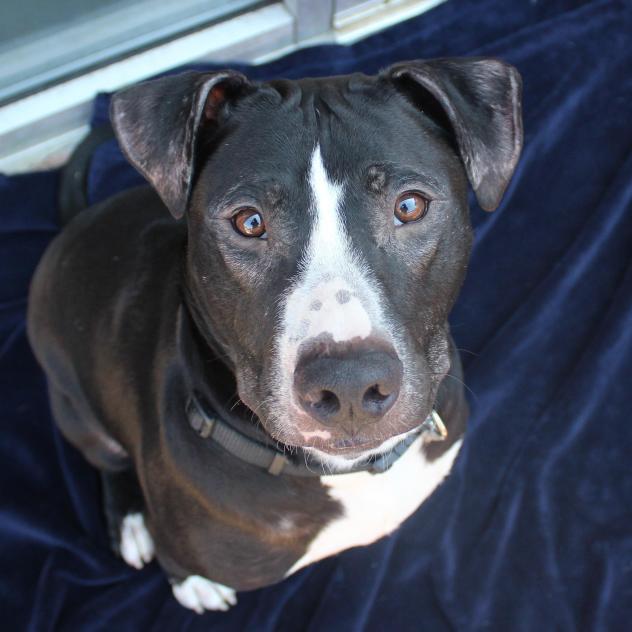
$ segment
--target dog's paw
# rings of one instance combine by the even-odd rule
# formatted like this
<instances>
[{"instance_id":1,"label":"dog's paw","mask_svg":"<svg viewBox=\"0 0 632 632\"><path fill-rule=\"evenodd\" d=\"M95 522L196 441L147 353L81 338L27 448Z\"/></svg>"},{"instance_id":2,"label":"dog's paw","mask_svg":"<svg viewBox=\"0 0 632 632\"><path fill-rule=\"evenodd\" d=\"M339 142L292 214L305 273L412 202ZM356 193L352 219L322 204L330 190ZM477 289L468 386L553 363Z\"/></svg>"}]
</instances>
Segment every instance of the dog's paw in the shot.
<instances>
[{"instance_id":1,"label":"dog's paw","mask_svg":"<svg viewBox=\"0 0 632 632\"><path fill-rule=\"evenodd\" d=\"M229 607L237 603L236 595L234 590L221 584L197 575L188 576L183 582L172 584L172 590L175 597L180 604L201 614L206 610L228 610Z\"/></svg>"},{"instance_id":2,"label":"dog's paw","mask_svg":"<svg viewBox=\"0 0 632 632\"><path fill-rule=\"evenodd\" d=\"M122 557L129 565L135 568L140 569L152 560L154 555L154 545L153 540L146 527L141 513L129 513L123 520L121 524L119 550Z\"/></svg>"}]
</instances>

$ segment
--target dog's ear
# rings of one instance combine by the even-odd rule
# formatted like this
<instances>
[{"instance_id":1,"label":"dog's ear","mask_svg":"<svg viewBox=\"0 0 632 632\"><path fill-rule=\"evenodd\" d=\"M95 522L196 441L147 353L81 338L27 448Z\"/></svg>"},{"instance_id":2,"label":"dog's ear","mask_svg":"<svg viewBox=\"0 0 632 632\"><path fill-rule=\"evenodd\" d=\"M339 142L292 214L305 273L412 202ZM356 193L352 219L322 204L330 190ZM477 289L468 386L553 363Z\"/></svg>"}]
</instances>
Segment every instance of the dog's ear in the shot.
<instances>
[{"instance_id":1,"label":"dog's ear","mask_svg":"<svg viewBox=\"0 0 632 632\"><path fill-rule=\"evenodd\" d=\"M174 217L181 218L188 204L194 178L196 174L196 144L200 132L204 127L210 131L219 125L228 104L242 94L255 89L244 75L231 71L209 73L188 72L145 82L115 93L112 98L110 113L111 120L122 151L135 168L152 184Z\"/></svg>"},{"instance_id":2,"label":"dog's ear","mask_svg":"<svg viewBox=\"0 0 632 632\"><path fill-rule=\"evenodd\" d=\"M515 168L521 151L523 139L521 109L521 77L513 66L499 60L490 58L447 58L433 60L404 62L393 65L381 74L392 82L418 105L423 108L427 105L430 113L434 105L428 102L428 92L440 107L454 132L457 145L469 179L481 207L490 212L498 206Z\"/></svg>"}]
</instances>

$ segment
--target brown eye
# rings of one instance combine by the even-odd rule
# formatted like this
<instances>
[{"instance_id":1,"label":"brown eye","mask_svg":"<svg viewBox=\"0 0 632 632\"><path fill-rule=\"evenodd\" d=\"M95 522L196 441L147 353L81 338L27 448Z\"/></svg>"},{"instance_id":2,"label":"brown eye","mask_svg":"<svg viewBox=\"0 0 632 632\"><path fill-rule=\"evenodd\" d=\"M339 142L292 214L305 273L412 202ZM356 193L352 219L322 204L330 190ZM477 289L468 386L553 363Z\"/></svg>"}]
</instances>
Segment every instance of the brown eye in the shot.
<instances>
[{"instance_id":1,"label":"brown eye","mask_svg":"<svg viewBox=\"0 0 632 632\"><path fill-rule=\"evenodd\" d=\"M235 229L241 234L246 237L262 238L266 238L266 228L261 214L254 208L250 207L246 207L239 210L232 218L232 222Z\"/></svg>"},{"instance_id":2,"label":"brown eye","mask_svg":"<svg viewBox=\"0 0 632 632\"><path fill-rule=\"evenodd\" d=\"M394 211L394 221L396 225L399 225L416 221L424 217L428 209L429 201L418 192L409 191L400 195L396 201Z\"/></svg>"}]
</instances>

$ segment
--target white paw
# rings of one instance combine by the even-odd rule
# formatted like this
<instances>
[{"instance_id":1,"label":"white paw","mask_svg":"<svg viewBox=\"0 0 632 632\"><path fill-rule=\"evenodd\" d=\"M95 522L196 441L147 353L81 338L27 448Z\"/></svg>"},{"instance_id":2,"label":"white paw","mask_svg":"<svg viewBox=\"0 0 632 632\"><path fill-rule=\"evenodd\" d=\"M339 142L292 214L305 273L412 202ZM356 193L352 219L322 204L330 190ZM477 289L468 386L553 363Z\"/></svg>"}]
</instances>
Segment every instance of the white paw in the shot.
<instances>
[{"instance_id":1,"label":"white paw","mask_svg":"<svg viewBox=\"0 0 632 632\"><path fill-rule=\"evenodd\" d=\"M198 575L193 575L188 577L182 583L174 583L172 586L173 593L178 602L185 607L193 610L201 615L205 610L228 610L229 607L237 603L236 595L234 590L219 583L214 582Z\"/></svg>"},{"instance_id":2,"label":"white paw","mask_svg":"<svg viewBox=\"0 0 632 632\"><path fill-rule=\"evenodd\" d=\"M121 526L120 553L124 560L131 566L140 570L147 563L153 559L154 551L154 544L152 538L145 525L143 517L141 513L135 513L126 515Z\"/></svg>"}]
</instances>

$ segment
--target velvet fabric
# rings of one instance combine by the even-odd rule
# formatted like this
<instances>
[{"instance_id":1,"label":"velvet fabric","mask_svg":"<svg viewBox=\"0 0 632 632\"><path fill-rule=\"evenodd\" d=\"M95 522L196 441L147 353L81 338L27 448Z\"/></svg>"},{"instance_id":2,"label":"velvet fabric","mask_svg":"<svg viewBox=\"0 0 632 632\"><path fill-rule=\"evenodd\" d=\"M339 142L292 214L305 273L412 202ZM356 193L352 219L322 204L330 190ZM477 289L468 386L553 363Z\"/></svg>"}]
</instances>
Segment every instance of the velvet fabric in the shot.
<instances>
[{"instance_id":1,"label":"velvet fabric","mask_svg":"<svg viewBox=\"0 0 632 632\"><path fill-rule=\"evenodd\" d=\"M43 375L33 359L24 334L28 280L46 244L58 231L57 207L58 171L0 178L0 569L0 626L7 630L398 630L623 630L632 628L632 69L632 3L621 1L452 0L425 14L351 46L309 48L247 72L253 79L374 71L398 60L455 55L496 55L516 64L524 79L525 150L517 172L500 209L488 215L471 203L477 239L466 283L450 322L464 361L471 415L464 445L450 477L399 531L369 547L354 549L310 567L272 587L239 595L239 604L226 613L198 615L179 606L156 562L137 572L111 554L101 513L98 474L60 436L51 421ZM141 181L120 155L113 141L99 146L89 173L89 196L94 202ZM94 125L106 121L106 96L96 100Z\"/></svg>"}]
</instances>

